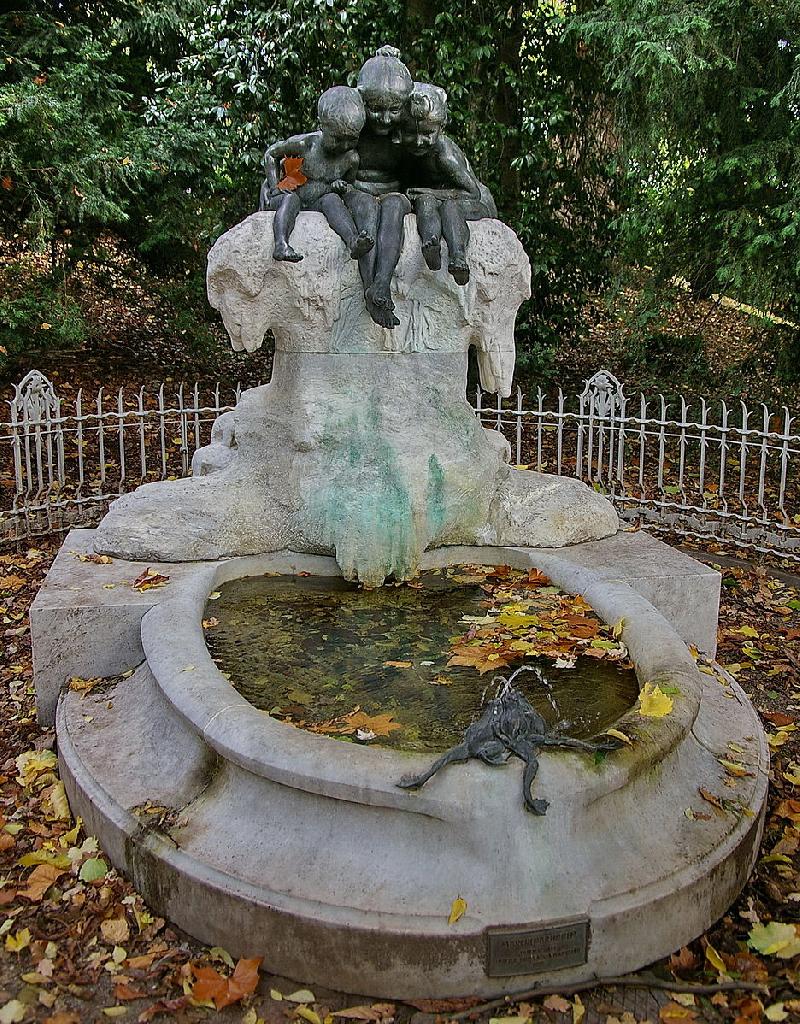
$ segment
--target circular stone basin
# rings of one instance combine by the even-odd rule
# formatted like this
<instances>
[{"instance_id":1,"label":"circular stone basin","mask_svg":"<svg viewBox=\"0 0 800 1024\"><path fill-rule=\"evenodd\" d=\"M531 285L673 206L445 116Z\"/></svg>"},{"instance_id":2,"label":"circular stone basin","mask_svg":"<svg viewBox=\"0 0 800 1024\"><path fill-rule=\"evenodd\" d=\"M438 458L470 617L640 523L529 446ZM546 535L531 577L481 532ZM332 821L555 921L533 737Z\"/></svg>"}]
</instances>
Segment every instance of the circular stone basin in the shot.
<instances>
[{"instance_id":1,"label":"circular stone basin","mask_svg":"<svg viewBox=\"0 0 800 1024\"><path fill-rule=\"evenodd\" d=\"M700 674L682 639L643 597L567 553L511 548L455 548L427 553L422 568L433 570L477 563L543 573L566 594L579 594L614 634L618 625L641 686L656 684L671 695L672 709L661 717L647 717L639 701L615 725L631 742L597 760L588 752L542 748L532 793L550 804L545 816L528 813L523 806L524 766L516 757L500 768L473 759L440 771L417 792L397 787L403 776L425 772L436 758L429 753L349 743L286 725L253 706L212 662L201 621L220 614L222 598L207 602L228 583L268 574L330 577L338 571L333 558L282 552L185 567L141 620L141 641L146 661L130 676L94 696L65 691L58 708L59 759L70 805L157 912L191 934L238 957L263 955L270 971L303 982L390 998L445 998L466 993L492 997L541 985L559 988L635 970L685 944L721 915L740 891L757 856L766 800L768 749L757 715L736 683ZM699 789L724 798L725 813L710 815ZM731 777L721 763L738 748L744 771ZM154 805L175 812L152 824L142 810ZM448 917L458 895L468 910L455 924Z\"/></svg>"},{"instance_id":2,"label":"circular stone basin","mask_svg":"<svg viewBox=\"0 0 800 1024\"><path fill-rule=\"evenodd\" d=\"M451 642L471 629L463 617L486 617L486 594L480 585L481 576L458 569L424 571L414 585L365 590L338 577L272 575L238 579L225 584L205 608L206 641L215 663L247 701L274 717L337 736L336 719L358 709L368 716L391 716L386 735L376 722L377 735L366 735L374 744L409 751L439 751L455 745L495 690L492 670L482 675L473 666L448 666ZM522 664L531 668L517 676L515 683L551 727L578 738L591 738L613 725L638 700L639 684L631 664L583 656L570 668L557 668L553 659L525 657L498 671L507 676ZM339 735L348 741L366 734Z\"/></svg>"}]
</instances>

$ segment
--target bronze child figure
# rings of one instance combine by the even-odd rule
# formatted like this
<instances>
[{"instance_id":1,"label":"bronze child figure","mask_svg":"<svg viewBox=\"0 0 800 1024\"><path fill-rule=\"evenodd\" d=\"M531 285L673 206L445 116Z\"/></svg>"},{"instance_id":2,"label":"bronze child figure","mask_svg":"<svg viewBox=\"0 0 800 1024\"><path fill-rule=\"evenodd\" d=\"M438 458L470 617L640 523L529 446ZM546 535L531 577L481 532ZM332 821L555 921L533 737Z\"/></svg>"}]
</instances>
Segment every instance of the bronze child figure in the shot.
<instances>
[{"instance_id":1,"label":"bronze child figure","mask_svg":"<svg viewBox=\"0 0 800 1024\"><path fill-rule=\"evenodd\" d=\"M403 146L407 155L406 176L409 186L406 193L413 203L425 261L430 269L439 270L441 265L441 238L446 240L448 248L448 271L459 286L469 282L470 273L466 253L470 235L467 221L496 216L496 210L488 189L478 181L467 159L456 143L443 134L448 117L446 92L437 86L416 82L411 93L402 129Z\"/></svg>"},{"instance_id":2,"label":"bronze child figure","mask_svg":"<svg viewBox=\"0 0 800 1024\"><path fill-rule=\"evenodd\" d=\"M270 146L265 153L266 176L261 189L259 210L275 210L273 259L298 263L304 257L292 248L288 241L300 210L315 210L323 213L331 227L343 240L353 258L358 259L374 246L374 237L366 231L359 231L342 197L352 186L359 164L357 144L366 120L364 104L357 90L338 85L322 93L318 103L319 131L293 136ZM282 183L280 179L283 159L300 157L301 184Z\"/></svg>"}]
</instances>

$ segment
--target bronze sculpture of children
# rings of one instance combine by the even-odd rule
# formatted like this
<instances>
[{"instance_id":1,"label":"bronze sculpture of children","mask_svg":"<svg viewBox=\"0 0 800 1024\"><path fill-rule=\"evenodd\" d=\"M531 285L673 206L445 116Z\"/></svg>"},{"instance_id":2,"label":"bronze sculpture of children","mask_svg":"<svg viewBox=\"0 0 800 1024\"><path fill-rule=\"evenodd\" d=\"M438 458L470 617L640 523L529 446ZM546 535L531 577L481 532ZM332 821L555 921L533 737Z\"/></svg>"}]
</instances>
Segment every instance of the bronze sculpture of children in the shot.
<instances>
[{"instance_id":1,"label":"bronze sculpture of children","mask_svg":"<svg viewBox=\"0 0 800 1024\"><path fill-rule=\"evenodd\" d=\"M319 131L294 136L270 146L265 155L266 176L261 191L259 209L274 210L274 259L298 263L303 257L290 246L289 239L299 210L317 210L323 213L331 227L343 239L353 259L361 257L374 245L374 237L366 231L359 231L342 197L355 179L359 164L357 145L366 117L363 101L356 90L339 85L324 92L318 102ZM290 182L284 187L279 179L283 159L292 157L301 158L301 185Z\"/></svg>"}]
</instances>

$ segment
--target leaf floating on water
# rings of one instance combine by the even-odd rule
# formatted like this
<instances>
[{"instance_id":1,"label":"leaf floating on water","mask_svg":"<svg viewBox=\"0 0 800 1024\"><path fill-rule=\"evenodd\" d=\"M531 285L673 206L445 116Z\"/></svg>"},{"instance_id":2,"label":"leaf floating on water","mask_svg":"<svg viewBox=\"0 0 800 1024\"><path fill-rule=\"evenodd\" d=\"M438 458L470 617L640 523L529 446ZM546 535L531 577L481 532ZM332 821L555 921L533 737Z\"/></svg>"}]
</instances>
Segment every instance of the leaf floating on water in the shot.
<instances>
[{"instance_id":1,"label":"leaf floating on water","mask_svg":"<svg viewBox=\"0 0 800 1024\"><path fill-rule=\"evenodd\" d=\"M467 909L467 903L460 895L453 900L448 919L448 924L451 925L455 924L465 913Z\"/></svg>"},{"instance_id":2,"label":"leaf floating on water","mask_svg":"<svg viewBox=\"0 0 800 1024\"><path fill-rule=\"evenodd\" d=\"M655 718L661 718L671 713L674 705L672 698L663 693L658 684L645 683L640 695L639 714L644 717Z\"/></svg>"}]
</instances>

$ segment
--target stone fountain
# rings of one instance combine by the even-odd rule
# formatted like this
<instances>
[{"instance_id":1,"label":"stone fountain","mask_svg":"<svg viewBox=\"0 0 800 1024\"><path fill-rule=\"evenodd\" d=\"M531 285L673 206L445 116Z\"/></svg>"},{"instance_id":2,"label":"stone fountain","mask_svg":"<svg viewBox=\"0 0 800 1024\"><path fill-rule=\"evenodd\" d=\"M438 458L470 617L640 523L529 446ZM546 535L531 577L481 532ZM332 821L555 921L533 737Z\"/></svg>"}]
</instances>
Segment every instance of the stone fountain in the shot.
<instances>
[{"instance_id":1,"label":"stone fountain","mask_svg":"<svg viewBox=\"0 0 800 1024\"><path fill-rule=\"evenodd\" d=\"M669 953L710 926L738 894L757 856L766 799L768 752L757 716L735 681L699 672L686 643L713 656L720 575L642 533L622 533L610 502L578 481L512 468L504 437L481 426L466 399L467 359L474 348L483 388L506 396L512 387L515 313L529 294L529 262L514 232L491 215L485 190L462 204L469 241L451 224L442 268L421 229L432 209L413 194L366 202L342 189L357 230L349 251L338 205L319 197L288 204L269 181L262 209L222 236L208 255L208 292L237 350L254 351L271 330L276 344L272 381L250 391L214 425L211 444L195 453L191 479L144 486L116 501L98 529L71 532L30 612L39 716L57 726L61 771L73 809L156 910L192 934L235 955L262 956L269 971L350 991L405 998L501 993L622 974ZM619 623L640 683L658 684L674 696L672 714L651 720L632 707L616 725L632 742L597 764L578 752L542 750L536 788L547 816L527 815L519 800L522 764L496 770L475 761L443 771L416 793L399 789L398 780L425 772L429 757L349 744L283 724L249 704L217 669L205 644L202 625L207 598L227 581L268 573L338 575L372 586L411 579L420 569L466 563L539 568L565 591L581 594L607 623ZM384 112L362 68L368 122L360 171L367 182ZM395 55L378 51L382 89L407 89ZM135 590L130 585L147 567L166 581L159 589ZM72 676L105 680L85 697L65 685ZM723 810L705 814L699 788L724 795ZM719 762L739 749L744 771L730 779ZM310 175L319 141L301 135ZM287 210L294 213L291 251L302 263L287 258ZM468 907L454 924L447 917L456 896ZM380 271L388 252L393 263L390 289ZM442 99L414 86L433 111ZM366 235L382 253L361 252Z\"/></svg>"}]
</instances>

